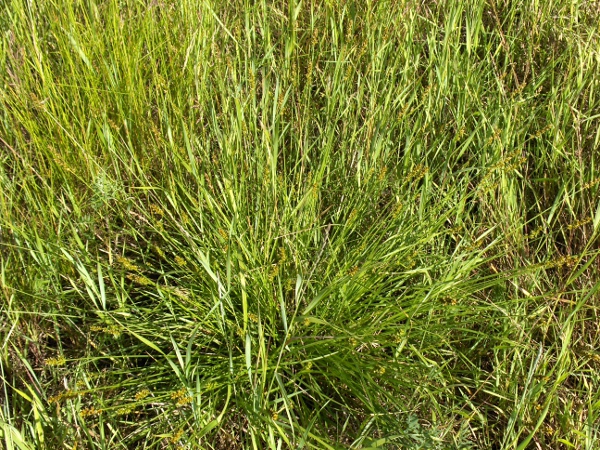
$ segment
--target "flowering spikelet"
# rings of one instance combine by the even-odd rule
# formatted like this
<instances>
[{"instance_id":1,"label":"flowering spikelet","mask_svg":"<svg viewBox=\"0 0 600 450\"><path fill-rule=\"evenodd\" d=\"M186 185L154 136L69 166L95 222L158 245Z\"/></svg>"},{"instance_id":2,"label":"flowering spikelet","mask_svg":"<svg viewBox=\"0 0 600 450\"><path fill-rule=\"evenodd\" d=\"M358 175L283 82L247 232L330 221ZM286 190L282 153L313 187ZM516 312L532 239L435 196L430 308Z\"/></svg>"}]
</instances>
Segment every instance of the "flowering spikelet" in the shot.
<instances>
[{"instance_id":1,"label":"flowering spikelet","mask_svg":"<svg viewBox=\"0 0 600 450\"><path fill-rule=\"evenodd\" d=\"M287 253L285 247L280 247L278 252L279 254L279 259L280 263L284 263L287 259Z\"/></svg>"},{"instance_id":2,"label":"flowering spikelet","mask_svg":"<svg viewBox=\"0 0 600 450\"><path fill-rule=\"evenodd\" d=\"M489 170L480 183L479 190L488 191L495 189L499 185L499 181L494 183L492 179L494 174L496 171L509 172L521 166L525 162L527 161L527 158L523 156L518 158L518 157L522 150L519 149L501 159L493 166Z\"/></svg>"},{"instance_id":3,"label":"flowering spikelet","mask_svg":"<svg viewBox=\"0 0 600 450\"><path fill-rule=\"evenodd\" d=\"M76 398L81 396L85 394L85 392L69 390L66 391L61 393L55 396L50 397L48 400L49 403L58 403L63 400L66 400Z\"/></svg>"},{"instance_id":4,"label":"flowering spikelet","mask_svg":"<svg viewBox=\"0 0 600 450\"><path fill-rule=\"evenodd\" d=\"M61 400L69 400L73 398L81 397L84 393L85 392L77 391L73 391L69 389L69 390L66 391L59 395Z\"/></svg>"},{"instance_id":5,"label":"flowering spikelet","mask_svg":"<svg viewBox=\"0 0 600 450\"><path fill-rule=\"evenodd\" d=\"M56 367L60 366L64 366L66 363L66 359L62 356L61 356L54 358L50 358L46 360L46 366Z\"/></svg>"},{"instance_id":6,"label":"flowering spikelet","mask_svg":"<svg viewBox=\"0 0 600 450\"><path fill-rule=\"evenodd\" d=\"M271 268L271 269L268 276L269 281L273 281L279 274L280 268L279 269L279 264L274 264Z\"/></svg>"},{"instance_id":7,"label":"flowering spikelet","mask_svg":"<svg viewBox=\"0 0 600 450\"><path fill-rule=\"evenodd\" d=\"M394 336L393 338L393 342L397 344L399 344L403 342L406 336L406 332L404 329L400 329Z\"/></svg>"},{"instance_id":8,"label":"flowering spikelet","mask_svg":"<svg viewBox=\"0 0 600 450\"><path fill-rule=\"evenodd\" d=\"M358 248L357 251L359 253L361 253L365 251L367 247L368 243L365 239Z\"/></svg>"},{"instance_id":9,"label":"flowering spikelet","mask_svg":"<svg viewBox=\"0 0 600 450\"><path fill-rule=\"evenodd\" d=\"M429 170L429 168L428 167L421 164L417 164L411 171L407 176L407 181L411 181L411 180L416 182L420 180Z\"/></svg>"},{"instance_id":10,"label":"flowering spikelet","mask_svg":"<svg viewBox=\"0 0 600 450\"><path fill-rule=\"evenodd\" d=\"M183 212L180 213L181 221L184 225L186 225L190 224L190 217L184 212Z\"/></svg>"},{"instance_id":11,"label":"flowering spikelet","mask_svg":"<svg viewBox=\"0 0 600 450\"><path fill-rule=\"evenodd\" d=\"M400 121L406 114L410 108L410 103L407 103L404 107L400 112L398 115L397 120Z\"/></svg>"},{"instance_id":12,"label":"flowering spikelet","mask_svg":"<svg viewBox=\"0 0 600 450\"><path fill-rule=\"evenodd\" d=\"M164 216L164 212L159 206L155 204L151 204L149 208L151 212L155 215L162 216Z\"/></svg>"},{"instance_id":13,"label":"flowering spikelet","mask_svg":"<svg viewBox=\"0 0 600 450\"><path fill-rule=\"evenodd\" d=\"M313 31L311 42L312 47L313 46L317 45L317 44L319 40L319 30L316 26Z\"/></svg>"},{"instance_id":14,"label":"flowering spikelet","mask_svg":"<svg viewBox=\"0 0 600 450\"><path fill-rule=\"evenodd\" d=\"M179 429L175 434L174 433L170 440L172 444L175 444L179 442L184 433L183 429Z\"/></svg>"},{"instance_id":15,"label":"flowering spikelet","mask_svg":"<svg viewBox=\"0 0 600 450\"><path fill-rule=\"evenodd\" d=\"M181 388L181 389L171 394L171 399L175 401L177 406L183 406L188 404L192 402L192 397L188 395L187 390L186 388Z\"/></svg>"},{"instance_id":16,"label":"flowering spikelet","mask_svg":"<svg viewBox=\"0 0 600 450\"><path fill-rule=\"evenodd\" d=\"M387 168L385 165L380 171L379 175L378 176L378 181L381 182L385 179L387 172Z\"/></svg>"},{"instance_id":17,"label":"flowering spikelet","mask_svg":"<svg viewBox=\"0 0 600 450\"><path fill-rule=\"evenodd\" d=\"M354 67L353 69L352 65L348 64L347 67L345 75L345 81L347 81L351 79L354 71Z\"/></svg>"},{"instance_id":18,"label":"flowering spikelet","mask_svg":"<svg viewBox=\"0 0 600 450\"><path fill-rule=\"evenodd\" d=\"M120 256L116 258L117 262L125 269L131 271L140 271L140 268L134 264L127 258Z\"/></svg>"},{"instance_id":19,"label":"flowering spikelet","mask_svg":"<svg viewBox=\"0 0 600 450\"><path fill-rule=\"evenodd\" d=\"M526 235L525 234L525 238L530 239L534 239L538 236L543 232L543 227L537 227L537 228L533 230L533 231Z\"/></svg>"},{"instance_id":20,"label":"flowering spikelet","mask_svg":"<svg viewBox=\"0 0 600 450\"><path fill-rule=\"evenodd\" d=\"M214 192L214 188L212 184L211 178L208 172L205 172L205 179L208 185L212 192Z\"/></svg>"},{"instance_id":21,"label":"flowering spikelet","mask_svg":"<svg viewBox=\"0 0 600 450\"><path fill-rule=\"evenodd\" d=\"M409 256L408 257L405 262L404 265L405 268L411 270L416 264L415 258L416 259L418 255L418 252L416 251Z\"/></svg>"},{"instance_id":22,"label":"flowering spikelet","mask_svg":"<svg viewBox=\"0 0 600 450\"><path fill-rule=\"evenodd\" d=\"M186 267L187 265L187 261L183 258L181 256L177 255L176 257L175 255L175 262L178 266L182 267Z\"/></svg>"},{"instance_id":23,"label":"flowering spikelet","mask_svg":"<svg viewBox=\"0 0 600 450\"><path fill-rule=\"evenodd\" d=\"M486 145L488 145L492 143L493 141L498 140L500 141L500 136L502 132L502 129L497 129L493 132L495 133L487 140Z\"/></svg>"},{"instance_id":24,"label":"flowering spikelet","mask_svg":"<svg viewBox=\"0 0 600 450\"><path fill-rule=\"evenodd\" d=\"M150 286L154 284L149 278L135 274L129 274L126 275L127 278L132 281L143 286Z\"/></svg>"},{"instance_id":25,"label":"flowering spikelet","mask_svg":"<svg viewBox=\"0 0 600 450\"><path fill-rule=\"evenodd\" d=\"M101 412L102 414L102 409L96 409L96 408L92 406L93 407L83 409L80 413L80 415L82 418L99 415Z\"/></svg>"},{"instance_id":26,"label":"flowering spikelet","mask_svg":"<svg viewBox=\"0 0 600 450\"><path fill-rule=\"evenodd\" d=\"M525 157L521 157L517 159L511 164L506 166L505 169L506 172L511 172L511 171L516 169L526 162L527 160L527 158Z\"/></svg>"},{"instance_id":27,"label":"flowering spikelet","mask_svg":"<svg viewBox=\"0 0 600 450\"><path fill-rule=\"evenodd\" d=\"M592 218L590 217L582 220L579 220L567 226L568 231L569 230L572 230L583 226L591 222L592 220Z\"/></svg>"},{"instance_id":28,"label":"flowering spikelet","mask_svg":"<svg viewBox=\"0 0 600 450\"><path fill-rule=\"evenodd\" d=\"M187 395L187 389L184 387L176 391L171 394L171 399L176 400L183 397Z\"/></svg>"},{"instance_id":29,"label":"flowering spikelet","mask_svg":"<svg viewBox=\"0 0 600 450\"><path fill-rule=\"evenodd\" d=\"M311 190L311 194L313 197L317 197L318 196L319 186L317 183L314 183L312 186Z\"/></svg>"},{"instance_id":30,"label":"flowering spikelet","mask_svg":"<svg viewBox=\"0 0 600 450\"><path fill-rule=\"evenodd\" d=\"M314 64L312 60L310 60L308 65L306 74L307 82L306 84L309 85L312 81L313 72Z\"/></svg>"},{"instance_id":31,"label":"flowering spikelet","mask_svg":"<svg viewBox=\"0 0 600 450\"><path fill-rule=\"evenodd\" d=\"M554 125L550 124L548 125L537 132L534 137L537 138L538 138L548 131L554 127L552 126Z\"/></svg>"},{"instance_id":32,"label":"flowering spikelet","mask_svg":"<svg viewBox=\"0 0 600 450\"><path fill-rule=\"evenodd\" d=\"M464 126L462 126L455 136L454 140L457 141L461 139L465 134L466 130L466 127Z\"/></svg>"},{"instance_id":33,"label":"flowering spikelet","mask_svg":"<svg viewBox=\"0 0 600 450\"><path fill-rule=\"evenodd\" d=\"M183 406L188 404L192 402L192 398L191 396L187 396L177 400L176 405L179 406Z\"/></svg>"},{"instance_id":34,"label":"flowering spikelet","mask_svg":"<svg viewBox=\"0 0 600 450\"><path fill-rule=\"evenodd\" d=\"M248 79L251 91L254 92L256 89L256 78L255 71L253 67L251 67L249 71Z\"/></svg>"},{"instance_id":35,"label":"flowering spikelet","mask_svg":"<svg viewBox=\"0 0 600 450\"><path fill-rule=\"evenodd\" d=\"M582 186L583 189L588 189L595 186L600 183L600 177L599 177L595 179L594 179L587 183Z\"/></svg>"},{"instance_id":36,"label":"flowering spikelet","mask_svg":"<svg viewBox=\"0 0 600 450\"><path fill-rule=\"evenodd\" d=\"M574 267L577 263L577 256L563 256L555 260L550 261L544 264L544 268L556 268L565 266L569 268Z\"/></svg>"},{"instance_id":37,"label":"flowering spikelet","mask_svg":"<svg viewBox=\"0 0 600 450\"><path fill-rule=\"evenodd\" d=\"M152 247L155 253L160 257L164 259L165 259L166 256L165 253L159 246L155 245Z\"/></svg>"},{"instance_id":38,"label":"flowering spikelet","mask_svg":"<svg viewBox=\"0 0 600 450\"><path fill-rule=\"evenodd\" d=\"M90 333L91 332L101 332L109 334L113 336L114 337L119 337L121 334L123 329L120 325L112 324L114 325L106 326L102 326L94 325L89 328Z\"/></svg>"},{"instance_id":39,"label":"flowering spikelet","mask_svg":"<svg viewBox=\"0 0 600 450\"><path fill-rule=\"evenodd\" d=\"M399 216L403 209L403 203L399 201L397 201L392 214L393 217L396 218Z\"/></svg>"},{"instance_id":40,"label":"flowering spikelet","mask_svg":"<svg viewBox=\"0 0 600 450\"><path fill-rule=\"evenodd\" d=\"M124 406L117 409L116 414L120 416L130 414L133 410L134 409L130 406Z\"/></svg>"},{"instance_id":41,"label":"flowering spikelet","mask_svg":"<svg viewBox=\"0 0 600 450\"><path fill-rule=\"evenodd\" d=\"M135 396L135 400L138 401L142 400L149 396L151 392L150 391L149 389L143 389L139 391L138 391Z\"/></svg>"},{"instance_id":42,"label":"flowering spikelet","mask_svg":"<svg viewBox=\"0 0 600 450\"><path fill-rule=\"evenodd\" d=\"M104 327L103 331L108 334L112 335L114 337L118 337L121 335L122 329L119 325L111 325L107 327Z\"/></svg>"},{"instance_id":43,"label":"flowering spikelet","mask_svg":"<svg viewBox=\"0 0 600 450\"><path fill-rule=\"evenodd\" d=\"M289 291L291 291L294 287L294 282L295 280L291 278L287 278L289 279L286 279L284 286L286 292Z\"/></svg>"},{"instance_id":44,"label":"flowering spikelet","mask_svg":"<svg viewBox=\"0 0 600 450\"><path fill-rule=\"evenodd\" d=\"M63 398L62 394L57 394L59 395L51 396L48 399L48 403L51 404L55 403L58 404Z\"/></svg>"},{"instance_id":45,"label":"flowering spikelet","mask_svg":"<svg viewBox=\"0 0 600 450\"><path fill-rule=\"evenodd\" d=\"M216 382L212 381L205 385L205 390L210 391L216 389L218 386Z\"/></svg>"},{"instance_id":46,"label":"flowering spikelet","mask_svg":"<svg viewBox=\"0 0 600 450\"><path fill-rule=\"evenodd\" d=\"M358 213L357 209L353 209L350 214L348 218L348 222L353 222L356 217Z\"/></svg>"}]
</instances>

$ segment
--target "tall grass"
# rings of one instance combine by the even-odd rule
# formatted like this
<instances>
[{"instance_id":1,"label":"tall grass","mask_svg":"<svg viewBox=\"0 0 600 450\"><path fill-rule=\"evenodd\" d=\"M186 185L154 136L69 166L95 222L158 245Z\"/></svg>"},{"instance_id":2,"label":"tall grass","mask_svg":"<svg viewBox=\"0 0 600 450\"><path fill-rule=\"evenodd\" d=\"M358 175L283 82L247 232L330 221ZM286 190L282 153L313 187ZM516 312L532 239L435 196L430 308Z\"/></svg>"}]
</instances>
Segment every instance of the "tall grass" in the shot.
<instances>
[{"instance_id":1,"label":"tall grass","mask_svg":"<svg viewBox=\"0 0 600 450\"><path fill-rule=\"evenodd\" d=\"M0 7L0 309L0 440L6 449L254 448L595 449L600 440L599 270L600 4L588 1L295 1L123 0L29 1L7 0Z\"/></svg>"}]
</instances>

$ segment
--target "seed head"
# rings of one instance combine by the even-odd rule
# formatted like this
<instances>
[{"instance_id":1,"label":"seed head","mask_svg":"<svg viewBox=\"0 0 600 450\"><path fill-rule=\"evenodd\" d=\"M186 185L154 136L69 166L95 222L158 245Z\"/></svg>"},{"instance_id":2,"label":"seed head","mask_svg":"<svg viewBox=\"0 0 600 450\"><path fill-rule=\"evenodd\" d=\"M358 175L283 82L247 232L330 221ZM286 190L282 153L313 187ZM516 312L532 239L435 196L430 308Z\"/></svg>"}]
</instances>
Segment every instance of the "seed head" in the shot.
<instances>
[{"instance_id":1,"label":"seed head","mask_svg":"<svg viewBox=\"0 0 600 450\"><path fill-rule=\"evenodd\" d=\"M56 367L60 366L64 366L66 363L66 359L62 356L60 356L56 358L50 358L46 360L46 366Z\"/></svg>"},{"instance_id":2,"label":"seed head","mask_svg":"<svg viewBox=\"0 0 600 450\"><path fill-rule=\"evenodd\" d=\"M150 395L150 393L149 389L143 389L139 391L138 391L135 396L135 400L138 401L142 400Z\"/></svg>"}]
</instances>

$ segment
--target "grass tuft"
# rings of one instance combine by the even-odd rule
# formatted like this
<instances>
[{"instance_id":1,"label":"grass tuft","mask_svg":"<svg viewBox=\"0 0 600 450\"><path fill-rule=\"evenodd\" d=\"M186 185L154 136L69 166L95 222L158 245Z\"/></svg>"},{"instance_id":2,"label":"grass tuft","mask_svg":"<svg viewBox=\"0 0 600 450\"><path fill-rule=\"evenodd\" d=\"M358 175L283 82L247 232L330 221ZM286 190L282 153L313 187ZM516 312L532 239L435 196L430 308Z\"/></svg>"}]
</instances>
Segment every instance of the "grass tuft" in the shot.
<instances>
[{"instance_id":1,"label":"grass tuft","mask_svg":"<svg viewBox=\"0 0 600 450\"><path fill-rule=\"evenodd\" d=\"M498 2L494 0L270 2L46 0L30 3L8 0L0 20L0 447L21 450L39 448L365 449L386 448L459 449L597 448L600 437L599 254L600 33L597 1Z\"/></svg>"}]
</instances>

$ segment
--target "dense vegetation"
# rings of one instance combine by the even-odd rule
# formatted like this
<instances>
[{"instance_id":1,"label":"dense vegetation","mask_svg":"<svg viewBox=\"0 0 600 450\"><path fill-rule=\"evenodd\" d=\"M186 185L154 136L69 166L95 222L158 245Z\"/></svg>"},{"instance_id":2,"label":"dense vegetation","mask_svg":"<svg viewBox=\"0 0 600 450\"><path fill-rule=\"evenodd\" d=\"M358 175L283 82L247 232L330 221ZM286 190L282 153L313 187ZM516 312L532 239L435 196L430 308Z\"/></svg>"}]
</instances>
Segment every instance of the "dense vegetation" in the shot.
<instances>
[{"instance_id":1,"label":"dense vegetation","mask_svg":"<svg viewBox=\"0 0 600 450\"><path fill-rule=\"evenodd\" d=\"M248 1L177 0L3 0L0 13L0 447L11 449L255 448L592 449L600 447L600 261L598 257L600 222L600 3L592 1L406 0Z\"/></svg>"}]
</instances>

